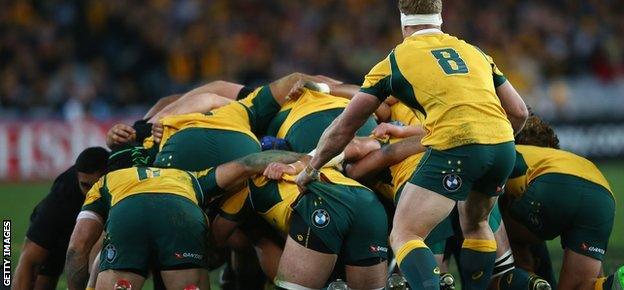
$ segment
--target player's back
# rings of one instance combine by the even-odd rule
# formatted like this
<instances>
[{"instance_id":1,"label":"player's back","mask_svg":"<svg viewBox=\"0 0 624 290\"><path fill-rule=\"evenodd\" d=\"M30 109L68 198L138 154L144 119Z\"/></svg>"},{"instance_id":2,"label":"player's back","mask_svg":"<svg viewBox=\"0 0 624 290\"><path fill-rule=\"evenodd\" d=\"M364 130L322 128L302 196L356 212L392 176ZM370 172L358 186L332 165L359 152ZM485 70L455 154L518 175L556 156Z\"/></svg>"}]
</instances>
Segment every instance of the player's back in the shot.
<instances>
[{"instance_id":1,"label":"player's back","mask_svg":"<svg viewBox=\"0 0 624 290\"><path fill-rule=\"evenodd\" d=\"M416 34L405 39L389 56L392 76L391 83L393 94L411 107L419 109L426 114L425 126L430 133L423 140L423 144L442 150L468 144L497 144L513 140L513 131L499 100L496 94L495 86L505 77L500 73L491 59L476 47L448 34L433 33L431 34Z\"/></svg>"},{"instance_id":2,"label":"player's back","mask_svg":"<svg viewBox=\"0 0 624 290\"><path fill-rule=\"evenodd\" d=\"M197 181L191 173L182 170L174 169L166 169L146 167L132 167L111 172L104 176L94 187L100 187L99 193L106 192L110 197L110 205L113 206L120 201L130 196L138 194L148 194L152 193L159 194L171 194L181 196L187 198L197 204L201 203L203 198L201 190Z\"/></svg>"},{"instance_id":3,"label":"player's back","mask_svg":"<svg viewBox=\"0 0 624 290\"><path fill-rule=\"evenodd\" d=\"M578 155L562 150L550 148L526 145L516 145L517 155L515 173L519 169L524 168L526 181L524 182L527 184L540 176L551 173L555 173L576 176L602 186L611 191L609 184L607 180L594 163Z\"/></svg>"}]
</instances>

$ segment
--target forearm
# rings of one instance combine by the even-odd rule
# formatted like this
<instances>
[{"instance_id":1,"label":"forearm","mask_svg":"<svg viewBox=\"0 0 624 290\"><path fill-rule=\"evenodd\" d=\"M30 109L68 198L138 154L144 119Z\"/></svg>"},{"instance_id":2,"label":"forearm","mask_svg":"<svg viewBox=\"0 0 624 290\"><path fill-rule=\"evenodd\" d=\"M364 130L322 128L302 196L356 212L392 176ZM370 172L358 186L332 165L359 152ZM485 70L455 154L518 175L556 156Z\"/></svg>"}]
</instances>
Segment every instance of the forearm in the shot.
<instances>
[{"instance_id":1,"label":"forearm","mask_svg":"<svg viewBox=\"0 0 624 290\"><path fill-rule=\"evenodd\" d=\"M339 84L335 85L329 85L330 87L330 94L334 96L342 97L343 98L350 99L359 91L360 87L355 85L347 84Z\"/></svg>"},{"instance_id":2,"label":"forearm","mask_svg":"<svg viewBox=\"0 0 624 290\"><path fill-rule=\"evenodd\" d=\"M339 118L335 119L322 135L317 146L316 153L310 162L310 164L313 168L318 169L322 168L326 163L345 149L345 148L351 141L355 135L356 130L351 128L351 126L344 126L342 120L342 115Z\"/></svg>"},{"instance_id":3,"label":"forearm","mask_svg":"<svg viewBox=\"0 0 624 290\"><path fill-rule=\"evenodd\" d=\"M152 121L157 121L164 117L172 115L177 115L193 113L205 113L228 104L232 100L212 93L203 93L199 94L186 95L177 100L176 102L172 103L156 114L152 119Z\"/></svg>"},{"instance_id":4,"label":"forearm","mask_svg":"<svg viewBox=\"0 0 624 290\"><path fill-rule=\"evenodd\" d=\"M89 263L88 254L75 250L77 249L70 248L67 252L65 271L67 279L68 289L71 290L85 289L89 278Z\"/></svg>"},{"instance_id":5,"label":"forearm","mask_svg":"<svg viewBox=\"0 0 624 290\"><path fill-rule=\"evenodd\" d=\"M176 101L181 97L182 97L182 94L174 94L176 95L172 95L164 97L158 100L156 104L150 108L150 109L145 115L142 120L147 120L151 118L167 106L172 103Z\"/></svg>"},{"instance_id":6,"label":"forearm","mask_svg":"<svg viewBox=\"0 0 624 290\"><path fill-rule=\"evenodd\" d=\"M527 119L523 117L518 117L508 116L508 118L512 126L514 132L514 136L521 132L525 124Z\"/></svg>"},{"instance_id":7,"label":"forearm","mask_svg":"<svg viewBox=\"0 0 624 290\"><path fill-rule=\"evenodd\" d=\"M251 154L240 159L236 161L245 166L247 175L251 176L262 173L269 164L274 162L287 164L296 162L300 160L306 156L305 154L293 152L276 150L263 151L265 152Z\"/></svg>"},{"instance_id":8,"label":"forearm","mask_svg":"<svg viewBox=\"0 0 624 290\"><path fill-rule=\"evenodd\" d=\"M28 261L29 262L24 261L20 261L16 269L14 279L12 283L12 289L21 290L29 290L34 288L34 283L36 279L37 274L39 265Z\"/></svg>"},{"instance_id":9,"label":"forearm","mask_svg":"<svg viewBox=\"0 0 624 290\"><path fill-rule=\"evenodd\" d=\"M417 135L424 135L424 130L422 127L410 126L406 126L402 127L396 127L398 128L392 130L391 133L392 136L402 138L406 138L411 137Z\"/></svg>"}]
</instances>

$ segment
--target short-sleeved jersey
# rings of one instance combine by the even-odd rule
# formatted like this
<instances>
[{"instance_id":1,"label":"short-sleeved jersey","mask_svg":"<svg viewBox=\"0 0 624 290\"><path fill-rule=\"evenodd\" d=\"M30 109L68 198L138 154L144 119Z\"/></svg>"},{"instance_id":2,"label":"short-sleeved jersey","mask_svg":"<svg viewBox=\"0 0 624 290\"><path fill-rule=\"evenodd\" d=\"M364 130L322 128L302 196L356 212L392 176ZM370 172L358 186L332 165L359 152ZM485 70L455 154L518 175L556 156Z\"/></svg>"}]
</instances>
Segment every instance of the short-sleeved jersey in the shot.
<instances>
[{"instance_id":1,"label":"short-sleeved jersey","mask_svg":"<svg viewBox=\"0 0 624 290\"><path fill-rule=\"evenodd\" d=\"M444 150L468 144L498 144L513 140L513 130L504 110L496 94L495 87L505 82L505 78L490 58L477 48L455 37L441 33L416 34L407 38L391 52L389 56L375 66L365 78L361 91L373 95L382 100L391 95L397 98L410 107L421 111L426 117L424 125L428 133L423 140L423 145L439 150Z\"/></svg>"},{"instance_id":2,"label":"short-sleeved jersey","mask_svg":"<svg viewBox=\"0 0 624 290\"><path fill-rule=\"evenodd\" d=\"M524 145L516 145L516 162L513 170L506 185L506 194L510 194L515 197L522 196L531 182L540 176L551 173L564 174L578 177L599 185L612 192L608 182L597 167L590 161L572 153L557 149Z\"/></svg>"},{"instance_id":3,"label":"short-sleeved jersey","mask_svg":"<svg viewBox=\"0 0 624 290\"><path fill-rule=\"evenodd\" d=\"M244 99L236 101L205 114L197 113L169 116L165 117L160 121L163 125L163 133L162 140L160 144L161 148L174 133L187 128L201 128L226 130L244 133L257 140L255 134L263 134L269 123L280 110L280 106L274 99L268 86L264 86L255 90Z\"/></svg>"},{"instance_id":4,"label":"short-sleeved jersey","mask_svg":"<svg viewBox=\"0 0 624 290\"><path fill-rule=\"evenodd\" d=\"M166 169L146 167L132 167L114 171L107 174L100 179L91 189L87 194L83 207L83 210L93 211L100 215L103 219L107 219L109 210L122 200L131 196L141 194L168 194L181 196L188 199L202 208L205 203L204 190L213 194L218 192L218 188L214 175L214 170L210 169L197 173L191 173L186 171L175 169Z\"/></svg>"},{"instance_id":5,"label":"short-sleeved jersey","mask_svg":"<svg viewBox=\"0 0 624 290\"><path fill-rule=\"evenodd\" d=\"M296 176L284 175L282 180L278 181L270 180L263 176L259 176L253 179L250 183L250 199L254 210L279 231L283 233L288 233L291 214L292 214L292 205L298 200L300 193L295 181ZM324 179L331 183L352 186L365 187L356 181L344 176L342 173L332 168L322 168L321 173Z\"/></svg>"}]
</instances>

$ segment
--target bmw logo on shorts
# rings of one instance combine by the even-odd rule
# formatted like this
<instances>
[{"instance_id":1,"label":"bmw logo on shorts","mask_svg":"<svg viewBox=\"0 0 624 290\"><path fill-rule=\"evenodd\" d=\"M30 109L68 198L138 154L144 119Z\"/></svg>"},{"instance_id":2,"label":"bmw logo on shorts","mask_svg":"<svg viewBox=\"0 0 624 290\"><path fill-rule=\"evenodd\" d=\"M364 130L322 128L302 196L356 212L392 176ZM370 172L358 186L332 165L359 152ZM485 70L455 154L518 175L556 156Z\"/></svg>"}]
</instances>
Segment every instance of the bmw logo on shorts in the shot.
<instances>
[{"instance_id":1,"label":"bmw logo on shorts","mask_svg":"<svg viewBox=\"0 0 624 290\"><path fill-rule=\"evenodd\" d=\"M104 249L105 258L106 262L111 263L114 261L117 255L117 251L114 245L112 244L108 244Z\"/></svg>"},{"instance_id":2,"label":"bmw logo on shorts","mask_svg":"<svg viewBox=\"0 0 624 290\"><path fill-rule=\"evenodd\" d=\"M323 228L327 226L330 222L330 216L328 212L326 210L322 209L316 209L312 214L312 223L318 228Z\"/></svg>"},{"instance_id":3,"label":"bmw logo on shorts","mask_svg":"<svg viewBox=\"0 0 624 290\"><path fill-rule=\"evenodd\" d=\"M462 180L460 176L456 174L449 174L445 175L442 182L443 184L444 189L450 192L454 192L458 190L462 185Z\"/></svg>"}]
</instances>

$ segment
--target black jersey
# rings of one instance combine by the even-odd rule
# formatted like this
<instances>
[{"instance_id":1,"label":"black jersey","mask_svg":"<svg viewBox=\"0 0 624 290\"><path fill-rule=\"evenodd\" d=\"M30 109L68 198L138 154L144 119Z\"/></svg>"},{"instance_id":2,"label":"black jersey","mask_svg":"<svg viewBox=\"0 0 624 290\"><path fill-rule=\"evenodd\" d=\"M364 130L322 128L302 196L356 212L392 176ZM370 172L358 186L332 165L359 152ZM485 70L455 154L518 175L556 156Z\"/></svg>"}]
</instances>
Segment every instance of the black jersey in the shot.
<instances>
[{"instance_id":1,"label":"black jersey","mask_svg":"<svg viewBox=\"0 0 624 290\"><path fill-rule=\"evenodd\" d=\"M65 256L71 235L76 222L77 215L80 211L85 198L80 189L76 169L72 166L56 178L47 196L36 206L31 215L30 220L30 225L26 235L28 239L49 251L49 256L47 261L40 270L40 274L45 275L59 275L62 271L65 260Z\"/></svg>"}]
</instances>

